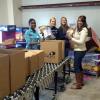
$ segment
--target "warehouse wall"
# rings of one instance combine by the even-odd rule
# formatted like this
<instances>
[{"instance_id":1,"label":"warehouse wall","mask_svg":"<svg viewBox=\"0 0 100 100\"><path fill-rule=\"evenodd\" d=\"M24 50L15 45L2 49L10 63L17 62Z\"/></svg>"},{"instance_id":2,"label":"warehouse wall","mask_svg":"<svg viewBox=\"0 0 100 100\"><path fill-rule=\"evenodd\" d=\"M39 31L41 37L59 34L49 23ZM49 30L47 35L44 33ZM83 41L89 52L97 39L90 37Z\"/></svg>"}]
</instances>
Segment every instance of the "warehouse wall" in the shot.
<instances>
[{"instance_id":1,"label":"warehouse wall","mask_svg":"<svg viewBox=\"0 0 100 100\"><path fill-rule=\"evenodd\" d=\"M7 4L7 0L0 0L0 24L4 24L8 23L8 17Z\"/></svg>"},{"instance_id":2,"label":"warehouse wall","mask_svg":"<svg viewBox=\"0 0 100 100\"><path fill-rule=\"evenodd\" d=\"M77 17L80 15L86 15L88 24L89 26L93 27L94 31L95 30L99 37L100 37L100 27L99 29L100 23L100 12L99 14L100 10L100 6L98 7L77 7L67 8L69 7L61 8L55 8L39 9L31 9L23 10L22 13L22 22L23 26L28 26L28 22L27 24L29 18L35 18L37 22L37 28L39 25L43 25L45 24L47 25L51 16L55 16L57 19L57 24L59 27L60 21L61 16L66 16L68 19L68 23L71 24L76 23ZM22 0L22 5L31 5L40 4L55 3L60 3L75 2L88 1L86 0L70 0L72 1L68 0ZM95 1L93 0L87 0L90 1Z\"/></svg>"},{"instance_id":3,"label":"warehouse wall","mask_svg":"<svg viewBox=\"0 0 100 100\"><path fill-rule=\"evenodd\" d=\"M18 26L22 26L22 13L19 9L19 8L21 5L21 0L13 0L13 4L14 8L13 7L14 13L14 24L16 24Z\"/></svg>"},{"instance_id":4,"label":"warehouse wall","mask_svg":"<svg viewBox=\"0 0 100 100\"><path fill-rule=\"evenodd\" d=\"M13 0L7 0L7 7L8 19L8 24L14 24L14 15L13 6L14 8L13 4ZM5 8L6 8L6 7L5 6Z\"/></svg>"},{"instance_id":5,"label":"warehouse wall","mask_svg":"<svg viewBox=\"0 0 100 100\"><path fill-rule=\"evenodd\" d=\"M16 24L17 26L21 26L22 24L22 12L18 9L21 5L21 0L0 0L0 24L3 25L1 24L5 25L12 24Z\"/></svg>"}]
</instances>

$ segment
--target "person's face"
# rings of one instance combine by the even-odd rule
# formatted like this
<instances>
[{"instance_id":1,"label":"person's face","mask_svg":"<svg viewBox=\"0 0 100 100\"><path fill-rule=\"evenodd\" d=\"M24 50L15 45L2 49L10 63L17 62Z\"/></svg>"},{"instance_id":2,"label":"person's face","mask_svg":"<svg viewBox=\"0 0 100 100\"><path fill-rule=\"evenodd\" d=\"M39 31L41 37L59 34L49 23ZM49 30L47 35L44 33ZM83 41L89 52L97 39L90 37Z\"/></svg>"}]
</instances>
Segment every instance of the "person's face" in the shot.
<instances>
[{"instance_id":1,"label":"person's face","mask_svg":"<svg viewBox=\"0 0 100 100\"><path fill-rule=\"evenodd\" d=\"M81 18L79 18L77 22L78 27L81 28L83 25L83 21L82 23Z\"/></svg>"},{"instance_id":2,"label":"person's face","mask_svg":"<svg viewBox=\"0 0 100 100\"><path fill-rule=\"evenodd\" d=\"M61 21L62 26L63 25L67 25L67 21L66 18L62 18Z\"/></svg>"},{"instance_id":3,"label":"person's face","mask_svg":"<svg viewBox=\"0 0 100 100\"><path fill-rule=\"evenodd\" d=\"M56 19L51 19L50 24L50 26L56 26Z\"/></svg>"},{"instance_id":4,"label":"person's face","mask_svg":"<svg viewBox=\"0 0 100 100\"><path fill-rule=\"evenodd\" d=\"M30 23L30 27L33 29L37 28L36 27L36 22L35 21L31 21Z\"/></svg>"}]
</instances>

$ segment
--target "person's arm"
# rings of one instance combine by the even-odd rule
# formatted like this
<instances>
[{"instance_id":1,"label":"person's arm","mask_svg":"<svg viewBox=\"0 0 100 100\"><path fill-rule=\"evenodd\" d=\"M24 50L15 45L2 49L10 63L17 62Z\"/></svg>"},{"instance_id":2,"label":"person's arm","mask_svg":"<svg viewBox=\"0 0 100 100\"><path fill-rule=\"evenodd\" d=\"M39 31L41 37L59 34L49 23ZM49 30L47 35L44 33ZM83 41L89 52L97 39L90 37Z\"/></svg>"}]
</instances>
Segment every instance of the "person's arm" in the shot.
<instances>
[{"instance_id":1,"label":"person's arm","mask_svg":"<svg viewBox=\"0 0 100 100\"><path fill-rule=\"evenodd\" d=\"M27 43L31 42L30 41L29 30L26 31L24 36Z\"/></svg>"},{"instance_id":2,"label":"person's arm","mask_svg":"<svg viewBox=\"0 0 100 100\"><path fill-rule=\"evenodd\" d=\"M32 41L33 39L32 43L34 44L38 44L42 39L39 33L37 32L33 34L36 34L32 36Z\"/></svg>"},{"instance_id":3,"label":"person's arm","mask_svg":"<svg viewBox=\"0 0 100 100\"><path fill-rule=\"evenodd\" d=\"M81 38L77 39L73 37L71 39L72 41L78 44L83 44L85 41L88 34L88 33L87 29L83 29L81 32L80 37Z\"/></svg>"},{"instance_id":4,"label":"person's arm","mask_svg":"<svg viewBox=\"0 0 100 100\"><path fill-rule=\"evenodd\" d=\"M30 49L30 41L29 30L27 30L24 35L24 36L26 43L26 48L29 49Z\"/></svg>"}]
</instances>

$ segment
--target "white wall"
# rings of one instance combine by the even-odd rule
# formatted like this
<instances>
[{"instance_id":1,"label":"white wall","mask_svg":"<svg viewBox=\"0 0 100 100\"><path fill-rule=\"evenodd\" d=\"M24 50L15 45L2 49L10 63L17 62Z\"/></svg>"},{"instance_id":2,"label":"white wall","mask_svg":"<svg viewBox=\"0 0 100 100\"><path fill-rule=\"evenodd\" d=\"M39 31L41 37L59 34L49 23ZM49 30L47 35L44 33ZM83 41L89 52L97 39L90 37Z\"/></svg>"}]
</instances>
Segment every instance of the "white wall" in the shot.
<instances>
[{"instance_id":1,"label":"white wall","mask_svg":"<svg viewBox=\"0 0 100 100\"><path fill-rule=\"evenodd\" d=\"M14 18L13 7L13 0L0 0L0 24L3 25L11 25L12 24L13 26L14 22Z\"/></svg>"},{"instance_id":2,"label":"white wall","mask_svg":"<svg viewBox=\"0 0 100 100\"><path fill-rule=\"evenodd\" d=\"M0 0L0 24L7 24L8 22L8 12L6 8L7 8L7 0Z\"/></svg>"},{"instance_id":3,"label":"white wall","mask_svg":"<svg viewBox=\"0 0 100 100\"><path fill-rule=\"evenodd\" d=\"M13 25L14 24L18 26L22 26L22 12L18 9L21 5L21 0L0 0L0 25L11 25L12 24Z\"/></svg>"},{"instance_id":4,"label":"white wall","mask_svg":"<svg viewBox=\"0 0 100 100\"><path fill-rule=\"evenodd\" d=\"M19 8L21 5L21 0L13 0L13 4L14 16L14 24L18 26L22 26L22 11L19 10Z\"/></svg>"},{"instance_id":5,"label":"white wall","mask_svg":"<svg viewBox=\"0 0 100 100\"><path fill-rule=\"evenodd\" d=\"M8 18L8 24L9 24L13 25L14 23L14 15L13 6L14 8L13 4L13 0L7 0L7 8L5 6L5 9L7 9Z\"/></svg>"},{"instance_id":6,"label":"white wall","mask_svg":"<svg viewBox=\"0 0 100 100\"><path fill-rule=\"evenodd\" d=\"M43 24L47 25L49 22L50 17L55 16L57 19L57 24L59 27L60 21L61 16L66 16L68 19L68 23L75 23L77 19L77 17L81 15L85 15L87 17L87 21L88 25L92 27L95 30L99 37L100 37L100 27L99 29L100 23L100 6L98 7L74 7L70 8L66 7L64 8L54 8L38 9L31 9L23 10L22 12L22 16L23 26L28 26L28 22L29 18L35 18L37 22L37 27L41 25L45 25ZM65 2L70 2L70 0L52 0L53 1L49 0L22 0L23 1L22 3L23 5L27 5L30 4L28 5L37 4L43 4L48 2L46 1L49 1L49 3L58 3L56 2L60 3L59 2L61 3L63 1L63 2L67 1ZM73 2L78 1L76 2L81 1L88 1L86 0L73 0ZM93 1L95 0L91 0L89 1ZM100 0L96 0L98 1Z\"/></svg>"}]
</instances>

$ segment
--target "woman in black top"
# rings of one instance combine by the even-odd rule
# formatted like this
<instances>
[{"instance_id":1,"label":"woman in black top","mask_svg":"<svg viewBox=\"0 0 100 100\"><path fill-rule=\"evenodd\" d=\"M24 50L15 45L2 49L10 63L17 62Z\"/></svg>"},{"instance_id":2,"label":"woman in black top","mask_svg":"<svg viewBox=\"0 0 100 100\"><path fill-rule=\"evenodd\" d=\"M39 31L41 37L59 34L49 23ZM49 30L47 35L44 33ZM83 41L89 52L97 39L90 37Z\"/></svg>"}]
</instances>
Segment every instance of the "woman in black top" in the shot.
<instances>
[{"instance_id":1,"label":"woman in black top","mask_svg":"<svg viewBox=\"0 0 100 100\"><path fill-rule=\"evenodd\" d=\"M68 33L66 33L69 28L67 21L67 18L65 17L61 17L61 24L58 30L57 39L60 40L65 40L65 57L69 56L68 55L68 50L70 49L70 45L69 40L66 34Z\"/></svg>"}]
</instances>

